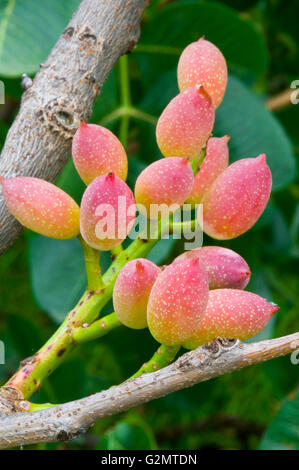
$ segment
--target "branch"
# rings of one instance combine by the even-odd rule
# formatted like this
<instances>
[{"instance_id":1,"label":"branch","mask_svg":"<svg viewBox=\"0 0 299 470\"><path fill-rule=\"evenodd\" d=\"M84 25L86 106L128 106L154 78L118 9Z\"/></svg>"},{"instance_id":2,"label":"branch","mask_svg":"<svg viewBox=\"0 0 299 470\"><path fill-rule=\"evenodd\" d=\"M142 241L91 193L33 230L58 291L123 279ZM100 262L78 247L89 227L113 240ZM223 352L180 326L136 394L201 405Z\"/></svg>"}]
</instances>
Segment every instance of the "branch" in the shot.
<instances>
[{"instance_id":1,"label":"branch","mask_svg":"<svg viewBox=\"0 0 299 470\"><path fill-rule=\"evenodd\" d=\"M278 94L271 97L266 101L266 107L273 112L278 111L287 107L291 105L292 104L291 100L291 96L294 91L294 89L286 89Z\"/></svg>"},{"instance_id":2,"label":"branch","mask_svg":"<svg viewBox=\"0 0 299 470\"><path fill-rule=\"evenodd\" d=\"M110 71L120 56L131 51L139 39L140 22L147 0L83 0L78 9L45 62L35 77L32 85L23 95L20 110L7 136L0 163L0 175L7 176L25 175L38 177L54 182L70 156L72 138L81 120L88 120L91 114L93 104ZM6 250L21 233L21 225L8 213L0 189L0 253Z\"/></svg>"},{"instance_id":3,"label":"branch","mask_svg":"<svg viewBox=\"0 0 299 470\"><path fill-rule=\"evenodd\" d=\"M291 335L275 339L246 344L235 340L218 338L211 343L183 355L174 363L156 372L145 374L127 381L120 385L82 399L40 411L28 413L17 413L0 419L0 448L5 448L41 442L63 441L73 439L85 431L94 423L101 418L119 413L141 404L195 384L251 365L291 353L299 347L299 332Z\"/></svg>"},{"instance_id":4,"label":"branch","mask_svg":"<svg viewBox=\"0 0 299 470\"><path fill-rule=\"evenodd\" d=\"M75 345L73 331L87 323L91 324L84 332L78 333L83 341L90 333L90 339L96 337L100 326L100 336L117 326L118 322L114 315L108 316L103 319L99 323L95 321L101 310L111 298L114 284L121 268L130 260L140 257L145 257L163 234L163 228L161 222L157 225L157 230L153 239L145 239L137 238L124 250L119 253L102 278L105 287L98 292L94 292L87 289L75 307L69 312L64 321L47 342L40 348L38 352L22 361L18 370L14 375L0 390L0 419L5 415L20 411L28 411L30 407L28 399L40 389L44 379L50 375L65 359ZM101 324L104 319L106 328L102 328Z\"/></svg>"}]
</instances>

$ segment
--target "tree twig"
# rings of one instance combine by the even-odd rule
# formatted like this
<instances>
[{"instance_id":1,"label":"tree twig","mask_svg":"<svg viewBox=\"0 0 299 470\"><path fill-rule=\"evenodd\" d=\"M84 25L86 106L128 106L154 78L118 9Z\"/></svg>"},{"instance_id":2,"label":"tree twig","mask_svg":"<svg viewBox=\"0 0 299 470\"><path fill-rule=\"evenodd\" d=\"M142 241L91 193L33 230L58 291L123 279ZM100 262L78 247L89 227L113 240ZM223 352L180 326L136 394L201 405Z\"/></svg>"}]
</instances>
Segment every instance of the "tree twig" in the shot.
<instances>
[{"instance_id":1,"label":"tree twig","mask_svg":"<svg viewBox=\"0 0 299 470\"><path fill-rule=\"evenodd\" d=\"M276 95L270 97L266 102L266 106L269 110L274 111L278 111L287 107L291 105L292 104L291 100L291 96L294 91L294 89L290 89L290 88L283 91Z\"/></svg>"},{"instance_id":2,"label":"tree twig","mask_svg":"<svg viewBox=\"0 0 299 470\"><path fill-rule=\"evenodd\" d=\"M151 240L147 240L139 238L135 239L126 249L122 251L110 266L103 276L104 288L98 292L94 292L87 289L75 307L70 311L61 325L46 343L41 347L37 353L22 361L18 370L14 375L4 386L0 388L0 417L17 411L30 410L30 404L27 400L40 389L44 379L50 375L64 360L75 345L74 339L72 335L74 329L81 326L86 323L92 323L97 317L101 310L111 298L114 284L117 276L120 270L129 260L140 257L145 257L156 243L162 234L161 222L157 228L156 237ZM109 327L117 326L117 322L113 321L110 316ZM94 332L94 327L91 325L91 332Z\"/></svg>"},{"instance_id":3,"label":"tree twig","mask_svg":"<svg viewBox=\"0 0 299 470\"><path fill-rule=\"evenodd\" d=\"M218 338L211 343L181 356L177 361L161 370L131 379L118 386L82 399L67 403L63 405L39 411L28 413L17 413L0 419L0 448L7 448L27 444L70 440L84 432L94 423L101 418L119 413L141 404L195 384L251 365L291 353L299 348L299 332L288 336L249 344L241 343L237 340Z\"/></svg>"},{"instance_id":4,"label":"tree twig","mask_svg":"<svg viewBox=\"0 0 299 470\"><path fill-rule=\"evenodd\" d=\"M49 181L54 181L70 156L72 138L81 120L87 120L90 116L93 104L112 67L120 56L131 51L139 38L141 16L149 0L83 0L78 9L51 52L46 62L42 64L30 87L23 94L20 110L7 136L0 160L0 175L7 176L25 175L39 177ZM8 213L0 189L0 253L6 250L18 236L21 230L20 224Z\"/></svg>"}]
</instances>

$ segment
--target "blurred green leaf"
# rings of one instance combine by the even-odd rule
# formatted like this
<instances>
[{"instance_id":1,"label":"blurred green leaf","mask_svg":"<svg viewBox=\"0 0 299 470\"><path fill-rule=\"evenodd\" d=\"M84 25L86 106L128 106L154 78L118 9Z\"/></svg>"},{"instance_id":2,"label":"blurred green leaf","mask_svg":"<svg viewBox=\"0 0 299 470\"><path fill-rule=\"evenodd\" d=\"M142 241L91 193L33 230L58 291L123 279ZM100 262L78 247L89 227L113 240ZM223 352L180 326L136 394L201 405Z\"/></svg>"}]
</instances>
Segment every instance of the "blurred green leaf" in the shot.
<instances>
[{"instance_id":1,"label":"blurred green leaf","mask_svg":"<svg viewBox=\"0 0 299 470\"><path fill-rule=\"evenodd\" d=\"M32 237L29 242L29 256L32 290L38 304L56 323L60 323L68 312L76 303L82 295L87 284L84 261L81 246L78 239L64 240L56 240L38 235ZM105 273L111 262L111 257L110 252L102 252L100 258L101 271Z\"/></svg>"},{"instance_id":2,"label":"blurred green leaf","mask_svg":"<svg viewBox=\"0 0 299 470\"><path fill-rule=\"evenodd\" d=\"M160 345L154 339L147 328L140 330L135 330L122 326L113 331L108 335L102 338L101 342L114 352L113 353L116 363L114 367L118 367L118 373L121 374L119 378L121 381L125 380L137 371L145 361L149 360ZM108 369L108 377L111 378L111 373Z\"/></svg>"},{"instance_id":3,"label":"blurred green leaf","mask_svg":"<svg viewBox=\"0 0 299 470\"><path fill-rule=\"evenodd\" d=\"M269 361L265 363L264 369L271 381L273 390L272 393L272 397L279 401L283 400L288 393L296 387L298 386L298 372L296 372L296 366L293 365L290 360L290 355L278 358L274 361ZM289 312L281 312L281 315L289 316Z\"/></svg>"},{"instance_id":4,"label":"blurred green leaf","mask_svg":"<svg viewBox=\"0 0 299 470\"><path fill-rule=\"evenodd\" d=\"M146 163L136 158L130 158L128 164L129 162L129 168L127 180L127 183L134 192L134 189L137 178L141 172L145 169L146 165Z\"/></svg>"},{"instance_id":5,"label":"blurred green leaf","mask_svg":"<svg viewBox=\"0 0 299 470\"><path fill-rule=\"evenodd\" d=\"M56 240L41 236L35 236L30 239L29 246L29 256L32 287L35 298L39 305L56 323L60 323L64 318L67 313L75 304L83 293L86 285L86 278L84 262L80 243L77 239L65 240Z\"/></svg>"},{"instance_id":6,"label":"blurred green leaf","mask_svg":"<svg viewBox=\"0 0 299 470\"><path fill-rule=\"evenodd\" d=\"M273 301L271 288L265 272L261 269L252 273L250 284L250 290L264 298L269 302ZM273 315L270 319L265 328L259 333L247 341L249 342L254 342L273 338L275 325L277 317L277 315Z\"/></svg>"},{"instance_id":7,"label":"blurred green leaf","mask_svg":"<svg viewBox=\"0 0 299 470\"><path fill-rule=\"evenodd\" d=\"M281 189L294 180L296 173L296 162L289 139L283 128L273 114L267 110L261 100L236 77L230 76L224 99L216 113L216 118L214 131L216 135L230 134L231 138L229 143L230 153L230 160L233 161L246 157L255 157L262 153L266 153L267 157L267 161L271 169L273 177L273 191Z\"/></svg>"},{"instance_id":8,"label":"blurred green leaf","mask_svg":"<svg viewBox=\"0 0 299 470\"><path fill-rule=\"evenodd\" d=\"M172 251L177 240L171 237L167 239L162 239L158 241L158 242L150 252L147 258L151 261L158 265L162 264L170 255Z\"/></svg>"},{"instance_id":9,"label":"blurred green leaf","mask_svg":"<svg viewBox=\"0 0 299 470\"><path fill-rule=\"evenodd\" d=\"M155 130L156 126L154 124L139 120L138 121L132 118L130 142L132 143L136 142L136 146L137 148L135 156L138 160L142 162L144 166L162 157L157 145L156 141ZM137 167L137 164L134 163L134 157L129 160L129 167L128 180L130 177L130 171L133 170L135 177L136 173L134 166ZM130 165L130 160L133 161L132 165ZM139 166L141 170L141 165L139 165Z\"/></svg>"},{"instance_id":10,"label":"blurred green leaf","mask_svg":"<svg viewBox=\"0 0 299 470\"><path fill-rule=\"evenodd\" d=\"M7 331L1 328L0 329L0 339L4 344L4 359L5 363L3 365L0 361L0 387L7 379L12 370L18 367L18 363L20 359L19 352L16 346L15 341L11 334ZM22 348L22 344L20 347Z\"/></svg>"},{"instance_id":11,"label":"blurred green leaf","mask_svg":"<svg viewBox=\"0 0 299 470\"><path fill-rule=\"evenodd\" d=\"M142 109L147 112L151 113L157 117L158 117L169 102L175 95L179 93L176 76L176 68L169 71L161 74L153 81L148 92L144 96L139 106Z\"/></svg>"},{"instance_id":12,"label":"blurred green leaf","mask_svg":"<svg viewBox=\"0 0 299 470\"><path fill-rule=\"evenodd\" d=\"M107 80L104 84L97 99L94 104L91 122L99 123L102 118L110 113L117 108L119 103L118 94L118 86L116 68L114 68L110 73Z\"/></svg>"},{"instance_id":13,"label":"blurred green leaf","mask_svg":"<svg viewBox=\"0 0 299 470\"><path fill-rule=\"evenodd\" d=\"M5 91L5 100L7 104L7 97L12 98L16 100L20 99L23 92L21 85L21 81L20 77L10 79L4 76L0 75L0 80L4 83ZM0 65L1 63L1 58L0 60Z\"/></svg>"},{"instance_id":14,"label":"blurred green leaf","mask_svg":"<svg viewBox=\"0 0 299 470\"><path fill-rule=\"evenodd\" d=\"M153 449L152 444L152 437L146 429L145 427L138 424L132 424L125 422L120 422L114 429L110 431L101 439L99 444L97 448L99 450L149 450Z\"/></svg>"},{"instance_id":15,"label":"blurred green leaf","mask_svg":"<svg viewBox=\"0 0 299 470\"><path fill-rule=\"evenodd\" d=\"M86 187L84 183L77 172L73 162L73 158L70 158L57 180L56 185L69 194L79 205L84 191L85 191Z\"/></svg>"},{"instance_id":16,"label":"blurred green leaf","mask_svg":"<svg viewBox=\"0 0 299 470\"><path fill-rule=\"evenodd\" d=\"M35 73L38 69L40 63L44 61L73 14L79 3L79 0L69 0L62 2L59 0L44 0L40 3L35 0L2 0L0 4L0 74L7 77L14 77L19 76L24 73L31 74Z\"/></svg>"},{"instance_id":17,"label":"blurred green leaf","mask_svg":"<svg viewBox=\"0 0 299 470\"><path fill-rule=\"evenodd\" d=\"M258 3L258 0L222 0L223 2L224 3L230 7L243 11L244 10L246 10L252 7Z\"/></svg>"},{"instance_id":18,"label":"blurred green leaf","mask_svg":"<svg viewBox=\"0 0 299 470\"><path fill-rule=\"evenodd\" d=\"M281 121L297 149L299 146L299 135L298 131L299 111L299 104L295 105L293 105L289 106L284 109L280 110L277 114L278 119Z\"/></svg>"},{"instance_id":19,"label":"blurred green leaf","mask_svg":"<svg viewBox=\"0 0 299 470\"><path fill-rule=\"evenodd\" d=\"M10 334L15 347L21 357L26 357L31 355L35 353L42 344L42 338L36 324L32 321L19 315L15 314L10 314L6 319L8 330Z\"/></svg>"},{"instance_id":20,"label":"blurred green leaf","mask_svg":"<svg viewBox=\"0 0 299 470\"><path fill-rule=\"evenodd\" d=\"M55 398L58 403L62 403L81 398L86 395L86 384L87 380L86 367L83 360L77 358L73 358L62 364L48 380L51 388L55 391Z\"/></svg>"},{"instance_id":21,"label":"blurred green leaf","mask_svg":"<svg viewBox=\"0 0 299 470\"><path fill-rule=\"evenodd\" d=\"M280 409L274 419L270 424L264 435L260 444L260 450L299 450L299 389L284 401Z\"/></svg>"},{"instance_id":22,"label":"blurred green leaf","mask_svg":"<svg viewBox=\"0 0 299 470\"><path fill-rule=\"evenodd\" d=\"M234 10L224 5L214 2L203 2L195 0L176 2L166 7L142 28L141 37L136 50L140 60L141 69L145 72L144 78L150 86L151 80L159 73L176 65L180 53L190 42L195 41L202 36L214 43L220 48L229 63L239 68L246 69L259 74L265 69L267 62L267 53L263 36L252 22L243 18ZM145 58L144 54L151 55Z\"/></svg>"},{"instance_id":23,"label":"blurred green leaf","mask_svg":"<svg viewBox=\"0 0 299 470\"><path fill-rule=\"evenodd\" d=\"M267 205L265 210L254 226L250 229L254 231L259 230L271 224L275 215L276 210L277 210L273 203L272 203L270 198L270 200Z\"/></svg>"},{"instance_id":24,"label":"blurred green leaf","mask_svg":"<svg viewBox=\"0 0 299 470\"><path fill-rule=\"evenodd\" d=\"M291 223L290 230L291 237L293 242L293 245L291 253L293 257L299 258L299 204L298 202L295 208L293 219Z\"/></svg>"},{"instance_id":25,"label":"blurred green leaf","mask_svg":"<svg viewBox=\"0 0 299 470\"><path fill-rule=\"evenodd\" d=\"M284 258L289 257L292 245L292 242L288 226L284 217L283 212L276 208L275 209L272 215L271 225L272 239L270 243L265 247L265 251L270 253L274 255L279 255L283 254Z\"/></svg>"},{"instance_id":26,"label":"blurred green leaf","mask_svg":"<svg viewBox=\"0 0 299 470\"><path fill-rule=\"evenodd\" d=\"M2 147L5 140L6 135L8 131L8 126L5 122L1 121L0 122L0 151Z\"/></svg>"}]
</instances>

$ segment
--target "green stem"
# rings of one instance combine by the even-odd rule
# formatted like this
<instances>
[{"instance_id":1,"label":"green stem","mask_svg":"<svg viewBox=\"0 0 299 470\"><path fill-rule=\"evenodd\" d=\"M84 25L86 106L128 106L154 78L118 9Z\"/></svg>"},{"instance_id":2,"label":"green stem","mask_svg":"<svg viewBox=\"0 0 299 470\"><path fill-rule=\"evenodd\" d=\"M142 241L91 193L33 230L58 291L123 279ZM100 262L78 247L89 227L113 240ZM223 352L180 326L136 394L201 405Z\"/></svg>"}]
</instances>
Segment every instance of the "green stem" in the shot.
<instances>
[{"instance_id":1,"label":"green stem","mask_svg":"<svg viewBox=\"0 0 299 470\"><path fill-rule=\"evenodd\" d=\"M84 256L87 278L88 288L92 291L97 292L104 288L104 283L102 277L100 265L100 254L98 250L96 250L87 244L81 236L77 236L82 246Z\"/></svg>"},{"instance_id":2,"label":"green stem","mask_svg":"<svg viewBox=\"0 0 299 470\"><path fill-rule=\"evenodd\" d=\"M129 74L128 57L129 56L125 55L120 58L119 65L120 92L121 96L121 102L124 107L130 107L131 105L130 89ZM128 141L129 123L130 119L128 114L124 114L121 119L120 136L120 140L125 147Z\"/></svg>"},{"instance_id":3,"label":"green stem","mask_svg":"<svg viewBox=\"0 0 299 470\"><path fill-rule=\"evenodd\" d=\"M193 233L195 229L198 224L197 220L195 219L188 221L180 222L171 221L169 226L169 230L171 234L181 232L186 230L193 231Z\"/></svg>"},{"instance_id":4,"label":"green stem","mask_svg":"<svg viewBox=\"0 0 299 470\"><path fill-rule=\"evenodd\" d=\"M73 337L79 344L96 339L104 335L121 324L114 313L113 313L93 323L86 328L82 327L73 330ZM161 345L148 362L142 365L140 369L133 375L129 378L134 378L146 373L150 373L163 368L172 363L180 349L180 346L169 346ZM27 411L38 411L55 406L57 405L49 403L39 404L31 403L30 409ZM101 325L102 322L106 322L107 326Z\"/></svg>"},{"instance_id":5,"label":"green stem","mask_svg":"<svg viewBox=\"0 0 299 470\"><path fill-rule=\"evenodd\" d=\"M112 313L100 319L93 322L94 323L84 325L80 327L73 329L72 334L73 339L76 343L80 344L100 338L121 325L121 323L118 319L115 313Z\"/></svg>"},{"instance_id":6,"label":"green stem","mask_svg":"<svg viewBox=\"0 0 299 470\"><path fill-rule=\"evenodd\" d=\"M84 322L92 321L98 314L100 305L110 300L104 289L99 295L91 291L86 291L74 309L70 311L62 324L42 348L32 357L28 361L24 361L20 368L11 379L7 382L5 386L13 387L20 391L26 400L39 390L43 382L65 359L68 354L72 349L74 344L72 339L71 334L73 328L80 325Z\"/></svg>"},{"instance_id":7,"label":"green stem","mask_svg":"<svg viewBox=\"0 0 299 470\"><path fill-rule=\"evenodd\" d=\"M130 119L129 121L129 116L125 115L124 115L121 120L120 129L119 139L125 148L126 146L128 141L129 125Z\"/></svg>"},{"instance_id":8,"label":"green stem","mask_svg":"<svg viewBox=\"0 0 299 470\"><path fill-rule=\"evenodd\" d=\"M30 409L27 411L31 412L36 411L40 411L44 409L47 409L52 407L57 406L57 404L47 403L40 404L32 403L31 401L30 405Z\"/></svg>"},{"instance_id":9,"label":"green stem","mask_svg":"<svg viewBox=\"0 0 299 470\"><path fill-rule=\"evenodd\" d=\"M102 336L121 324L114 313L113 313L93 323L87 328L82 327L74 329L73 334L74 339L79 343L84 343L91 340L96 339ZM172 363L180 349L180 346L169 346L161 345L148 362L142 365L140 369L133 375L129 378L134 378L146 373L150 373L163 368ZM30 403L30 409L27 411L38 411L56 406L55 404L47 403L40 404ZM100 325L105 320L107 327Z\"/></svg>"},{"instance_id":10,"label":"green stem","mask_svg":"<svg viewBox=\"0 0 299 470\"><path fill-rule=\"evenodd\" d=\"M124 106L130 106L131 104L130 88L129 81L129 66L128 55L124 55L120 58L119 62L120 72L120 83L121 101Z\"/></svg>"},{"instance_id":11,"label":"green stem","mask_svg":"<svg viewBox=\"0 0 299 470\"><path fill-rule=\"evenodd\" d=\"M111 250L112 261L113 260L115 260L119 254L123 251L123 247L121 244L117 246Z\"/></svg>"},{"instance_id":12,"label":"green stem","mask_svg":"<svg viewBox=\"0 0 299 470\"><path fill-rule=\"evenodd\" d=\"M83 295L75 307L70 311L62 324L48 341L37 353L22 364L20 368L8 382L3 386L15 388L22 393L24 399L28 399L39 390L45 378L49 376L64 360L73 348L75 344L72 337L72 333L74 329L81 326L85 323L91 323L98 317L99 313L112 297L113 287L119 272L124 265L130 260L140 257L146 257L149 252L161 236L162 224L158 224L156 237L150 240L138 238L130 244L128 248L122 251L103 276L103 280L105 287L98 292L87 290Z\"/></svg>"},{"instance_id":13,"label":"green stem","mask_svg":"<svg viewBox=\"0 0 299 470\"><path fill-rule=\"evenodd\" d=\"M150 360L141 366L141 368L133 375L129 378L134 378L139 376L145 373L149 373L163 368L170 364L174 360L176 355L180 349L180 346L166 346L162 344L154 354Z\"/></svg>"},{"instance_id":14,"label":"green stem","mask_svg":"<svg viewBox=\"0 0 299 470\"><path fill-rule=\"evenodd\" d=\"M194 176L198 173L201 166L205 157L206 153L206 148L204 148L200 153L200 155L196 157L192 160L191 159L190 164L193 170Z\"/></svg>"},{"instance_id":15,"label":"green stem","mask_svg":"<svg viewBox=\"0 0 299 470\"><path fill-rule=\"evenodd\" d=\"M135 118L139 120L147 122L153 125L156 125L157 121L156 117L131 106L121 106L103 118L100 123L101 125L105 126L114 121L125 116L127 116Z\"/></svg>"}]
</instances>

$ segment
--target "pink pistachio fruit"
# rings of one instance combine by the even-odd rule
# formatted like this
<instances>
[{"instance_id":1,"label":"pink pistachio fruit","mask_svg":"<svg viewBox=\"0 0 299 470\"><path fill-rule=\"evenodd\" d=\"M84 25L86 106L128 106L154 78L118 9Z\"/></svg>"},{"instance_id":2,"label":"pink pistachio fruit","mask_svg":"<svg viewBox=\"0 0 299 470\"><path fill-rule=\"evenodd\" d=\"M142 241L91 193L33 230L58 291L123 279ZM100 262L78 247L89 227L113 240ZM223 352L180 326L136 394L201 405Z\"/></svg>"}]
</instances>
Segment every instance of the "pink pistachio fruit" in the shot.
<instances>
[{"instance_id":1,"label":"pink pistachio fruit","mask_svg":"<svg viewBox=\"0 0 299 470\"><path fill-rule=\"evenodd\" d=\"M190 44L185 48L180 57L177 70L179 89L183 91L191 87L202 85L211 97L215 108L219 106L223 98L227 84L228 76L226 61L220 50L212 43L201 37L198 41Z\"/></svg>"},{"instance_id":2,"label":"pink pistachio fruit","mask_svg":"<svg viewBox=\"0 0 299 470\"><path fill-rule=\"evenodd\" d=\"M249 267L245 260L237 253L230 249L217 246L207 246L188 251L179 256L175 261L183 259L190 259L197 258L200 262L207 270L209 281L209 288L212 289L228 288L239 289L244 289L247 285L250 279L251 272Z\"/></svg>"},{"instance_id":3,"label":"pink pistachio fruit","mask_svg":"<svg viewBox=\"0 0 299 470\"><path fill-rule=\"evenodd\" d=\"M82 122L79 128L74 135L72 146L72 153L75 166L80 176L87 186L97 177L112 172L121 179L126 180L128 167L127 155L122 145L116 136L109 130L101 126L93 124L87 124Z\"/></svg>"},{"instance_id":4,"label":"pink pistachio fruit","mask_svg":"<svg viewBox=\"0 0 299 470\"><path fill-rule=\"evenodd\" d=\"M166 345L180 345L187 341L191 336L193 332L197 330L204 315L209 296L208 285L208 278L206 270L197 259L189 259L174 263L167 267L158 277L154 284L150 294L147 310L147 316L148 326L153 337L159 342Z\"/></svg>"},{"instance_id":5,"label":"pink pistachio fruit","mask_svg":"<svg viewBox=\"0 0 299 470\"><path fill-rule=\"evenodd\" d=\"M174 157L174 156L186 158L190 160L200 156L202 150L211 134L214 125L215 115L215 111L210 97L202 86L187 89L176 96L167 106L162 113L157 123L156 132L157 143L162 154L166 157Z\"/></svg>"},{"instance_id":6,"label":"pink pistachio fruit","mask_svg":"<svg viewBox=\"0 0 299 470\"><path fill-rule=\"evenodd\" d=\"M248 158L239 160L231 165L220 174L205 194L202 200L203 208L203 231L215 239L231 239L237 237L250 229L257 221L265 209L269 199L272 185L272 177L271 172L266 162L266 156L263 154L256 158Z\"/></svg>"},{"instance_id":7,"label":"pink pistachio fruit","mask_svg":"<svg viewBox=\"0 0 299 470\"><path fill-rule=\"evenodd\" d=\"M1 177L2 192L8 209L15 218L25 227L45 236L60 239L67 239L75 237L79 234L80 216L80 210L77 204L69 195L59 188L52 184L39 178L18 176L20 177L7 178Z\"/></svg>"},{"instance_id":8,"label":"pink pistachio fruit","mask_svg":"<svg viewBox=\"0 0 299 470\"><path fill-rule=\"evenodd\" d=\"M227 168L229 161L229 155L228 144L229 136L225 136L220 138L215 137L211 137L208 141L206 149L206 154L198 172L195 177L192 192L187 202L198 204L200 203L205 193L220 174Z\"/></svg>"},{"instance_id":9,"label":"pink pistachio fruit","mask_svg":"<svg viewBox=\"0 0 299 470\"><path fill-rule=\"evenodd\" d=\"M135 329L147 328L147 309L148 299L153 285L161 269L152 262L146 259L137 259L128 262L121 270L116 280L113 292L113 303L115 312L120 321L127 327Z\"/></svg>"},{"instance_id":10,"label":"pink pistachio fruit","mask_svg":"<svg viewBox=\"0 0 299 470\"><path fill-rule=\"evenodd\" d=\"M135 187L135 197L140 211L146 216L154 219L158 217L158 212L155 207L164 204L167 208L171 209L171 205L175 205L174 209L182 205L187 199L191 192L194 180L192 167L186 159L175 157L158 160L144 169L137 179Z\"/></svg>"},{"instance_id":11,"label":"pink pistachio fruit","mask_svg":"<svg viewBox=\"0 0 299 470\"><path fill-rule=\"evenodd\" d=\"M237 338L243 341L252 337L264 329L272 315L279 310L278 306L269 303L260 296L250 292L236 289L218 289L210 291L207 307L202 321L197 329L184 345L188 349L193 349L212 340L217 337Z\"/></svg>"},{"instance_id":12,"label":"pink pistachio fruit","mask_svg":"<svg viewBox=\"0 0 299 470\"><path fill-rule=\"evenodd\" d=\"M83 195L81 203L80 228L82 236L87 243L94 248L105 251L110 250L120 244L126 238L134 223L136 212L135 200L132 192L125 182L112 173L111 174L99 176L87 187Z\"/></svg>"}]
</instances>

